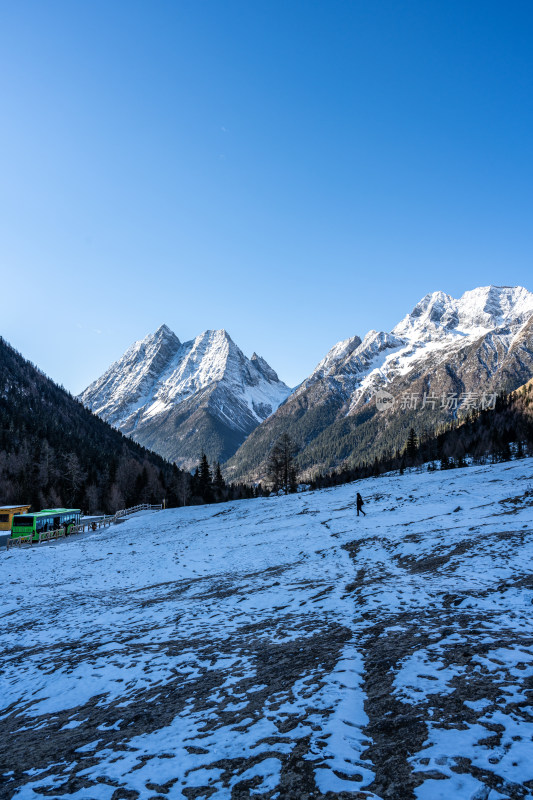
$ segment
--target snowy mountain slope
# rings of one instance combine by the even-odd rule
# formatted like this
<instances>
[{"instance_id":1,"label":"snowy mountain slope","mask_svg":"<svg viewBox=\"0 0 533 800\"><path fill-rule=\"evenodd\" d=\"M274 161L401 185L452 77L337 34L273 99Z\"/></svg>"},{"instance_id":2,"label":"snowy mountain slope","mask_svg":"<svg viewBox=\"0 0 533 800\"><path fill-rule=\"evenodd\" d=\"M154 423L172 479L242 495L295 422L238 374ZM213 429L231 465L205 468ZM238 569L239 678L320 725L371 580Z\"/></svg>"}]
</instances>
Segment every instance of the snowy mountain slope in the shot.
<instances>
[{"instance_id":1,"label":"snowy mountain slope","mask_svg":"<svg viewBox=\"0 0 533 800\"><path fill-rule=\"evenodd\" d=\"M136 343L96 381L79 396L82 402L94 412L143 445L186 467L194 466L204 449L211 460L226 460L255 427L273 412L288 396L289 390L266 361L254 353L251 359L246 358L225 330L205 331L193 340L183 343L164 324L155 333Z\"/></svg>"},{"instance_id":2,"label":"snowy mountain slope","mask_svg":"<svg viewBox=\"0 0 533 800\"><path fill-rule=\"evenodd\" d=\"M154 797L232 799L249 797L330 800L354 798L527 800L533 796L532 721L529 702L533 677L532 581L533 459L443 472L385 476L322 492L160 512L113 528L21 551L1 552L0 689L0 778L5 796L26 800L40 796L100 800ZM355 488L365 497L367 517L355 517ZM39 613L26 613L27 601L39 589Z\"/></svg>"},{"instance_id":3,"label":"snowy mountain slope","mask_svg":"<svg viewBox=\"0 0 533 800\"><path fill-rule=\"evenodd\" d=\"M410 425L424 429L435 428L455 414L467 392L510 391L533 376L533 294L522 287L500 287L488 286L467 292L458 300L442 292L426 295L390 333L371 331L361 340L355 337L335 345L313 372L294 392L285 404L252 434L227 465L227 476L236 479L258 479L265 475L265 455L271 442L284 432L289 432L301 449L300 463L303 468L327 468L339 465L344 459L367 460L387 448L402 447ZM376 414L375 393L384 388L396 398L395 409L386 415ZM435 396L438 412L413 414L407 411L421 411L424 394ZM458 399L457 407L441 409L441 399L455 393ZM405 400L412 395L409 403L414 407L406 407ZM363 423L369 430L357 430Z\"/></svg>"},{"instance_id":4,"label":"snowy mountain slope","mask_svg":"<svg viewBox=\"0 0 533 800\"><path fill-rule=\"evenodd\" d=\"M117 427L137 409L141 408L152 398L154 389L174 362L182 346L178 338L166 325L162 325L156 332L133 344L118 361L111 365L106 372L80 395L82 402L94 412Z\"/></svg>"}]
</instances>

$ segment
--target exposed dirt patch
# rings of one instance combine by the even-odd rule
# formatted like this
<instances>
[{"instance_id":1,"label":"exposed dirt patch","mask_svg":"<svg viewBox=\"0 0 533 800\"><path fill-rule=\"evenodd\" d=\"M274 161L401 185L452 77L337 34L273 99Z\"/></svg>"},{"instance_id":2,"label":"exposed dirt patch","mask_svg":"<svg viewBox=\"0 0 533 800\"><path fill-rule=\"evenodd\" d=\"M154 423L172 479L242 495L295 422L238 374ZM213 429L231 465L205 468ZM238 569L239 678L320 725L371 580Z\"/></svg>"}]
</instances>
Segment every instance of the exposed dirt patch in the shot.
<instances>
[{"instance_id":1,"label":"exposed dirt patch","mask_svg":"<svg viewBox=\"0 0 533 800\"><path fill-rule=\"evenodd\" d=\"M394 624L404 626L402 631L388 631L383 623L373 626L364 637L365 678L364 687L366 695L365 709L370 720L365 732L373 742L364 754L372 763L375 769L375 779L368 788L379 796L396 800L411 800L415 797L414 790L419 783L408 759L421 748L427 735L423 710L413 705L402 702L394 692L393 681L401 660L411 653L423 643L419 637L413 638L414 633L420 632L412 619L401 620L397 619Z\"/></svg>"}]
</instances>

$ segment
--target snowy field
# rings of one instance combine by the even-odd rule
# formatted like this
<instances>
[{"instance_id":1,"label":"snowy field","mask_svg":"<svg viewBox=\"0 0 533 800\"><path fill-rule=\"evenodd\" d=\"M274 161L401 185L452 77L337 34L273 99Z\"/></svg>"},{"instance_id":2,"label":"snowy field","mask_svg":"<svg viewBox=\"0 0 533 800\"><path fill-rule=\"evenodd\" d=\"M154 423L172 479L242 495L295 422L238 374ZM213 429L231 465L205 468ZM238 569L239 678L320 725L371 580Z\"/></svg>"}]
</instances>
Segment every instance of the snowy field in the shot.
<instances>
[{"instance_id":1,"label":"snowy field","mask_svg":"<svg viewBox=\"0 0 533 800\"><path fill-rule=\"evenodd\" d=\"M19 551L0 552L1 623L0 686L0 797L94 800L201 798L238 800L242 798L480 800L533 797L533 577L532 572L533 460L493 466L380 478L315 493L151 513L109 529ZM356 518L354 505L356 487L366 500L367 517Z\"/></svg>"}]
</instances>

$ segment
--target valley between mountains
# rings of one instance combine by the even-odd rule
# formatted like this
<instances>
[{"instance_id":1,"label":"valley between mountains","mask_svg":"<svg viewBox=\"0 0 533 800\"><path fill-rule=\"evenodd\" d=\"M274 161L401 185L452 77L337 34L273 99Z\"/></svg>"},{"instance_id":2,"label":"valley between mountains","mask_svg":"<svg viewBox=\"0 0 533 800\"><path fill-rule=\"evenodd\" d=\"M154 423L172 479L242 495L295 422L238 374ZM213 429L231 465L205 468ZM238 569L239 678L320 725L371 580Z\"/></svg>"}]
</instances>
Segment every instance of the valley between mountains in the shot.
<instances>
[{"instance_id":1,"label":"valley between mountains","mask_svg":"<svg viewBox=\"0 0 533 800\"><path fill-rule=\"evenodd\" d=\"M165 325L133 346L79 397L88 408L139 443L187 469L194 469L204 451L211 463L221 461L226 480L252 482L266 480L268 454L278 437L287 432L297 446L300 475L304 479L339 466L373 460L404 447L410 427L429 432L467 412L472 394L510 392L533 378L533 294L523 287L486 286L473 289L457 299L441 291L426 295L390 332L370 330L362 339L358 334L333 346L308 378L291 391L266 361L254 353L249 360L225 331L206 331L185 344ZM385 389L397 400L393 409L382 414L376 406L376 392ZM433 406L423 404L424 397L434 397Z\"/></svg>"}]
</instances>

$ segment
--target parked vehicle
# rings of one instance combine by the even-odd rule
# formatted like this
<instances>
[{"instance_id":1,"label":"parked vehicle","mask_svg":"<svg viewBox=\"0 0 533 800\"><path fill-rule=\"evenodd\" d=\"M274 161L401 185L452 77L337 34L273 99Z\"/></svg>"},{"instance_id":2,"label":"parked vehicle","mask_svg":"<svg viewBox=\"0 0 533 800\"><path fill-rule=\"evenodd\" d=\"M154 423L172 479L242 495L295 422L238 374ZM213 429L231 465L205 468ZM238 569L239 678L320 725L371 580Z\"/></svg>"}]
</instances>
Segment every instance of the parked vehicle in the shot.
<instances>
[{"instance_id":1,"label":"parked vehicle","mask_svg":"<svg viewBox=\"0 0 533 800\"><path fill-rule=\"evenodd\" d=\"M80 522L81 514L81 509L72 509L60 508L58 509L47 509L31 514L26 514L14 515L12 519L11 537L13 538L32 535L32 541L39 541L39 533L64 528L67 536L72 527Z\"/></svg>"}]
</instances>

